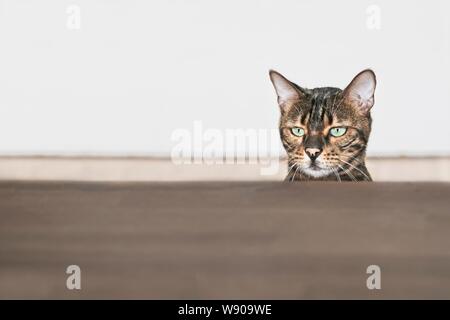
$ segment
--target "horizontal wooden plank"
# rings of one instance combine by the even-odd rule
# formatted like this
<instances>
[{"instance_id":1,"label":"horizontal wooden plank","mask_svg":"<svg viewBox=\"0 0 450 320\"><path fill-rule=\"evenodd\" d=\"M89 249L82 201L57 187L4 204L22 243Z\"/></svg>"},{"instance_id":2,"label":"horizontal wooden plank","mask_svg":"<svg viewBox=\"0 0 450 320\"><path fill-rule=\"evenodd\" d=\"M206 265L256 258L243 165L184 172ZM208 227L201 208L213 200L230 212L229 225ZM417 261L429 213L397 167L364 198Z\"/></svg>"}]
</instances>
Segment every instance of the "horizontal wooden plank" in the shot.
<instances>
[{"instance_id":1,"label":"horizontal wooden plank","mask_svg":"<svg viewBox=\"0 0 450 320\"><path fill-rule=\"evenodd\" d=\"M271 298L299 299L304 298L450 298L450 183L322 183L230 182L128 183L9 182L0 182L0 298ZM71 291L66 288L66 267L77 264L82 270L82 289ZM381 268L382 290L368 290L366 286L366 267L377 264Z\"/></svg>"},{"instance_id":2,"label":"horizontal wooden plank","mask_svg":"<svg viewBox=\"0 0 450 320\"><path fill-rule=\"evenodd\" d=\"M168 158L136 157L62 156L48 156L44 157L22 156L0 156L0 180L67 181L130 181L165 181L169 182L186 181L282 181L287 173L287 160L270 158L255 160L236 159L236 163L223 163L218 159L206 159L200 163L177 163ZM450 182L450 157L445 155L440 157L368 157L366 163L374 181L384 181L388 182L399 181L407 182L414 181L431 181Z\"/></svg>"}]
</instances>

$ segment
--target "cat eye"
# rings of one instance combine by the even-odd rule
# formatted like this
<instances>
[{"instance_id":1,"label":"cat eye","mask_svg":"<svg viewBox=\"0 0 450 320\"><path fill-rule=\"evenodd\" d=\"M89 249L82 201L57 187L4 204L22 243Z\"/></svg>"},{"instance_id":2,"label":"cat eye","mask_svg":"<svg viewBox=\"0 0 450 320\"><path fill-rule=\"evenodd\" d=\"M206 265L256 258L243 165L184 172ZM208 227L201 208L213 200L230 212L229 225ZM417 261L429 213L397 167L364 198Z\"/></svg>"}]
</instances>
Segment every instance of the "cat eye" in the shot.
<instances>
[{"instance_id":1,"label":"cat eye","mask_svg":"<svg viewBox=\"0 0 450 320\"><path fill-rule=\"evenodd\" d=\"M336 128L331 128L330 130L330 134L335 137L339 137L344 135L346 133L347 129L348 128L342 127L334 127Z\"/></svg>"},{"instance_id":2,"label":"cat eye","mask_svg":"<svg viewBox=\"0 0 450 320\"><path fill-rule=\"evenodd\" d=\"M305 133L304 129L297 127L295 127L291 129L292 133L296 136L300 137L304 135Z\"/></svg>"}]
</instances>

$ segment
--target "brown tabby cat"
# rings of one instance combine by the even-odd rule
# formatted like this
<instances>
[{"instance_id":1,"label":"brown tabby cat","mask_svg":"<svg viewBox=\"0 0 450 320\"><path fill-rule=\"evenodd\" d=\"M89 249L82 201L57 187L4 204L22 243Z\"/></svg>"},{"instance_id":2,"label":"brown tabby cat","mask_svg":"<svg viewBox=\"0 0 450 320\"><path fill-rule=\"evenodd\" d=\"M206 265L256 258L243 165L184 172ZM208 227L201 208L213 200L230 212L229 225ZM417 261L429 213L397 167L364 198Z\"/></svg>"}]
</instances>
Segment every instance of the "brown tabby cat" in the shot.
<instances>
[{"instance_id":1,"label":"brown tabby cat","mask_svg":"<svg viewBox=\"0 0 450 320\"><path fill-rule=\"evenodd\" d=\"M373 70L365 70L358 74L344 90L329 87L310 89L303 88L288 80L278 72L270 70L270 78L276 91L281 112L279 129L283 145L288 155L288 173L285 181L325 180L344 181L373 181L365 165L365 153L371 129L371 121L370 110L374 103L374 93L376 85L376 78Z\"/></svg>"}]
</instances>

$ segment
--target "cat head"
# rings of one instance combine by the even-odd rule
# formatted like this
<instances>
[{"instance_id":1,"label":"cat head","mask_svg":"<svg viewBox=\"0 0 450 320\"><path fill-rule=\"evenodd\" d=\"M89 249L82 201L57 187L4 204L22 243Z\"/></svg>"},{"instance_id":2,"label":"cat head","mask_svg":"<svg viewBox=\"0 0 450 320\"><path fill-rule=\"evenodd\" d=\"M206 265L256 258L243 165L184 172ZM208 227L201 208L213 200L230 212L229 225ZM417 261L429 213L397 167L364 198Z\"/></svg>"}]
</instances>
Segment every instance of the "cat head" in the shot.
<instances>
[{"instance_id":1,"label":"cat head","mask_svg":"<svg viewBox=\"0 0 450 320\"><path fill-rule=\"evenodd\" d=\"M371 121L370 110L374 104L374 93L376 85L376 78L373 70L364 70L357 75L344 90L329 87L310 89L303 88L287 79L278 72L270 70L270 78L275 88L281 113L279 129L283 145L287 152L290 166L306 177L321 178L333 175L349 163L358 164L364 164L365 152L371 129Z\"/></svg>"}]
</instances>

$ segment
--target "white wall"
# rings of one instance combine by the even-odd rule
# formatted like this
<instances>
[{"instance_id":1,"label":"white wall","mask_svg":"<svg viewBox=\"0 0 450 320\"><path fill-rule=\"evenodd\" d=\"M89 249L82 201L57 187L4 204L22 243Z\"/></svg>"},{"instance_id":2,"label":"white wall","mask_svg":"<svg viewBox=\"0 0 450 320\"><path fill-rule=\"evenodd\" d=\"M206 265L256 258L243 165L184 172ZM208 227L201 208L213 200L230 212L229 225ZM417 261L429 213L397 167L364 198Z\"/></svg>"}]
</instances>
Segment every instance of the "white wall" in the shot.
<instances>
[{"instance_id":1,"label":"white wall","mask_svg":"<svg viewBox=\"0 0 450 320\"><path fill-rule=\"evenodd\" d=\"M0 0L0 154L71 154L169 154L174 143L170 138L173 131L179 128L192 129L194 120L201 120L204 127L221 129L230 128L277 128L278 111L273 90L267 74L268 68L275 68L302 86L345 86L357 72L368 67L373 68L378 76L376 104L373 110L374 126L369 150L369 154L450 154L449 130L450 108L450 2L445 0L427 1L375 1L223 0L156 0L152 1L124 0ZM81 10L81 30L67 28L68 5L78 5ZM370 29L366 24L370 14L365 11L371 4L380 7L381 29Z\"/></svg>"}]
</instances>

